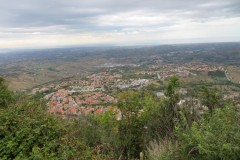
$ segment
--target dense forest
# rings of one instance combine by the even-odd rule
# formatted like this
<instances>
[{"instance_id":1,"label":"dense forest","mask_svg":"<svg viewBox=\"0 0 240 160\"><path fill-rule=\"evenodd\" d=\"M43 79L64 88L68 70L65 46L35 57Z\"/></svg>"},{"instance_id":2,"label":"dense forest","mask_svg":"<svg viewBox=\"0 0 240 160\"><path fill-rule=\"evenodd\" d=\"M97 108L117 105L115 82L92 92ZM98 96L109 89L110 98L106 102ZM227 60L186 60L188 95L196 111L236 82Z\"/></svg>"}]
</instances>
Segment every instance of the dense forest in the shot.
<instances>
[{"instance_id":1,"label":"dense forest","mask_svg":"<svg viewBox=\"0 0 240 160\"><path fill-rule=\"evenodd\" d=\"M182 160L191 159L198 160L207 159L211 160L218 159L240 159L240 119L238 110L231 101L224 101L216 89L204 87L193 89L189 96L192 97L191 103L186 103L184 107L180 107L178 103L182 96L179 91L181 84L177 77L171 77L167 85L165 91L165 97L159 98L149 90L144 89L137 91L130 90L122 91L118 94L118 101L116 105L121 112L121 119L117 118L116 112L112 111L108 111L103 114L67 118L63 119L55 115L52 115L46 112L46 102L38 96L14 93L8 90L8 87L4 79L0 78L0 159L4 160L13 159L32 159L36 160L49 159L72 159L86 160L91 159L100 160L104 159L109 160L113 159L124 160L140 159L159 160L167 160L178 159ZM202 110L195 102L194 99L199 99L201 104L206 109Z\"/></svg>"}]
</instances>

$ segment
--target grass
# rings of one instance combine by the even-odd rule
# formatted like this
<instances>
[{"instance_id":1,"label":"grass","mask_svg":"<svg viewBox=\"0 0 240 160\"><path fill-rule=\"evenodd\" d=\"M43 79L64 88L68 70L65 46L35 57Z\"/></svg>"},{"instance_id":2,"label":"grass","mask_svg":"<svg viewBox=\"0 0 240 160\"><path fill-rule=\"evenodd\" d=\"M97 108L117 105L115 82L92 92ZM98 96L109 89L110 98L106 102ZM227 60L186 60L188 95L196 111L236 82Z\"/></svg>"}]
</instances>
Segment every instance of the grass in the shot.
<instances>
[{"instance_id":1,"label":"grass","mask_svg":"<svg viewBox=\"0 0 240 160\"><path fill-rule=\"evenodd\" d=\"M240 81L240 66L228 66L227 69L230 77L232 77L232 81L235 83L239 83Z\"/></svg>"},{"instance_id":2,"label":"grass","mask_svg":"<svg viewBox=\"0 0 240 160\"><path fill-rule=\"evenodd\" d=\"M216 71L210 71L208 72L208 76L214 77L218 77L222 78L226 77L225 74L225 72L223 71L218 70Z\"/></svg>"},{"instance_id":3,"label":"grass","mask_svg":"<svg viewBox=\"0 0 240 160\"><path fill-rule=\"evenodd\" d=\"M216 80L216 81L223 82L227 82L228 80L226 76L224 71L218 70L216 71L210 71L208 72L208 76L209 76Z\"/></svg>"}]
</instances>

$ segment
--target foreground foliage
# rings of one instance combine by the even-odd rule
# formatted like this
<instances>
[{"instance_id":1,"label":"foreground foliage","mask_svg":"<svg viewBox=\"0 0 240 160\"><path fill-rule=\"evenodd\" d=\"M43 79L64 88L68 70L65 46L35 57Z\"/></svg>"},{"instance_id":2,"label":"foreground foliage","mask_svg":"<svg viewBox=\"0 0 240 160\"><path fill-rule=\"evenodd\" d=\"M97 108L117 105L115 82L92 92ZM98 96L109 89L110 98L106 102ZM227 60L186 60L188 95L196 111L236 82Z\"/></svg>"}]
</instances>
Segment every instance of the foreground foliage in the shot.
<instances>
[{"instance_id":1,"label":"foreground foliage","mask_svg":"<svg viewBox=\"0 0 240 160\"><path fill-rule=\"evenodd\" d=\"M190 103L180 107L178 103L181 97L178 91L180 85L177 78L173 76L170 80L165 92L165 98L157 98L153 93L146 90L138 91L124 91L118 94L118 102L117 107L122 112L108 111L103 114L61 119L54 115L49 115L46 111L46 104L36 97L20 96L13 96L4 83L0 86L1 91L0 98L1 102L0 106L0 159L6 160L12 159L81 159L79 160L104 159L108 160L113 159L125 160L138 159L140 152L144 152L146 159L155 160L167 160L204 159L208 160L221 159L240 159L240 122L239 111L233 107L230 103L224 103L215 89L205 88L201 88L194 94L207 109L203 114L199 114L195 103Z\"/></svg>"},{"instance_id":2,"label":"foreground foliage","mask_svg":"<svg viewBox=\"0 0 240 160\"><path fill-rule=\"evenodd\" d=\"M71 137L72 131L66 128L67 125L70 127L69 124L65 124L57 118L53 116L47 114L43 108L41 102L32 102L30 99L26 102L22 102L21 105L11 106L3 110L0 110L0 155L1 159L67 159L73 159L77 157L82 158L91 158L91 152L88 152L88 148L81 143L77 137Z\"/></svg>"},{"instance_id":3,"label":"foreground foliage","mask_svg":"<svg viewBox=\"0 0 240 160\"><path fill-rule=\"evenodd\" d=\"M236 110L231 107L227 107L223 109L215 109L212 115L206 114L202 120L199 123L195 122L193 123L192 127L183 129L176 127L176 134L179 145L177 149L183 160L184 159L215 159L240 159L240 119L239 115Z\"/></svg>"},{"instance_id":4,"label":"foreground foliage","mask_svg":"<svg viewBox=\"0 0 240 160\"><path fill-rule=\"evenodd\" d=\"M0 108L1 108L5 107L4 108L8 106L8 103L10 103L12 99L12 94L8 89L8 88L4 79L0 77Z\"/></svg>"}]
</instances>

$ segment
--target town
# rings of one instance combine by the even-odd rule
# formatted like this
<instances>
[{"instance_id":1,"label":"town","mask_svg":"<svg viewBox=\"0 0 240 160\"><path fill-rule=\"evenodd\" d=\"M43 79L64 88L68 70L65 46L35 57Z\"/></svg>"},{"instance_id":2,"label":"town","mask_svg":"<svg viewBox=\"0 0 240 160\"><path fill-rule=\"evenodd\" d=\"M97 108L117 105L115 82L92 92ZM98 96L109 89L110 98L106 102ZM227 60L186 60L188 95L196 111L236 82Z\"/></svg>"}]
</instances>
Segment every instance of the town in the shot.
<instances>
[{"instance_id":1,"label":"town","mask_svg":"<svg viewBox=\"0 0 240 160\"><path fill-rule=\"evenodd\" d=\"M224 72L226 81L231 81L228 77L226 68L221 65L211 65L199 63L192 63L180 65L181 64L170 64L157 61L155 63L144 66L144 67L132 64L130 65L109 63L101 66L101 71L99 71L81 78L68 80L32 89L32 94L43 93L44 95L44 99L47 100L48 109L49 113L56 114L63 116L73 116L86 115L90 113L96 114L98 113L102 113L109 110L113 110L119 113L119 111L116 106L117 98L116 93L122 90L131 89L139 90L158 83L166 81L169 77L176 76L183 80L187 79L191 77L197 81L198 79L198 74L215 72ZM224 93L224 99L232 99L237 100L239 97L239 92L229 91ZM160 89L154 92L159 97L164 97L164 94ZM189 97L186 97L180 101L179 104L184 104L184 102L188 101ZM179 93L186 94L187 92L187 88L182 88ZM240 107L240 104L236 105Z\"/></svg>"}]
</instances>

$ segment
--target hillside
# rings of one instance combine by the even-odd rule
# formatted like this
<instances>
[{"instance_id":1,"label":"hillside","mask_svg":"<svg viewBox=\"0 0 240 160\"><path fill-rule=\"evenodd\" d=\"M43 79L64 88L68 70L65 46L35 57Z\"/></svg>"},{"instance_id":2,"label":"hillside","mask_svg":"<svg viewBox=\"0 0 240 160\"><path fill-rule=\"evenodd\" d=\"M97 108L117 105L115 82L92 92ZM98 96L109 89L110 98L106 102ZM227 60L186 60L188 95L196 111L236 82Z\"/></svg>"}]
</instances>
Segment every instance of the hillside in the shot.
<instances>
[{"instance_id":1,"label":"hillside","mask_svg":"<svg viewBox=\"0 0 240 160\"><path fill-rule=\"evenodd\" d=\"M123 64L140 65L142 66L153 63L157 60L167 63L172 64L172 63L177 64L190 63L197 62L209 64L230 65L236 66L238 69L240 60L240 47L239 43L214 43L212 44L196 44L174 45L147 46L129 47L98 47L66 48L22 51L16 53L0 54L0 75L4 76L9 81L9 85L12 90L18 90L29 89L35 86L54 81L58 81L64 78L77 77L97 71L102 64ZM233 78L238 73L235 68Z\"/></svg>"}]
</instances>

